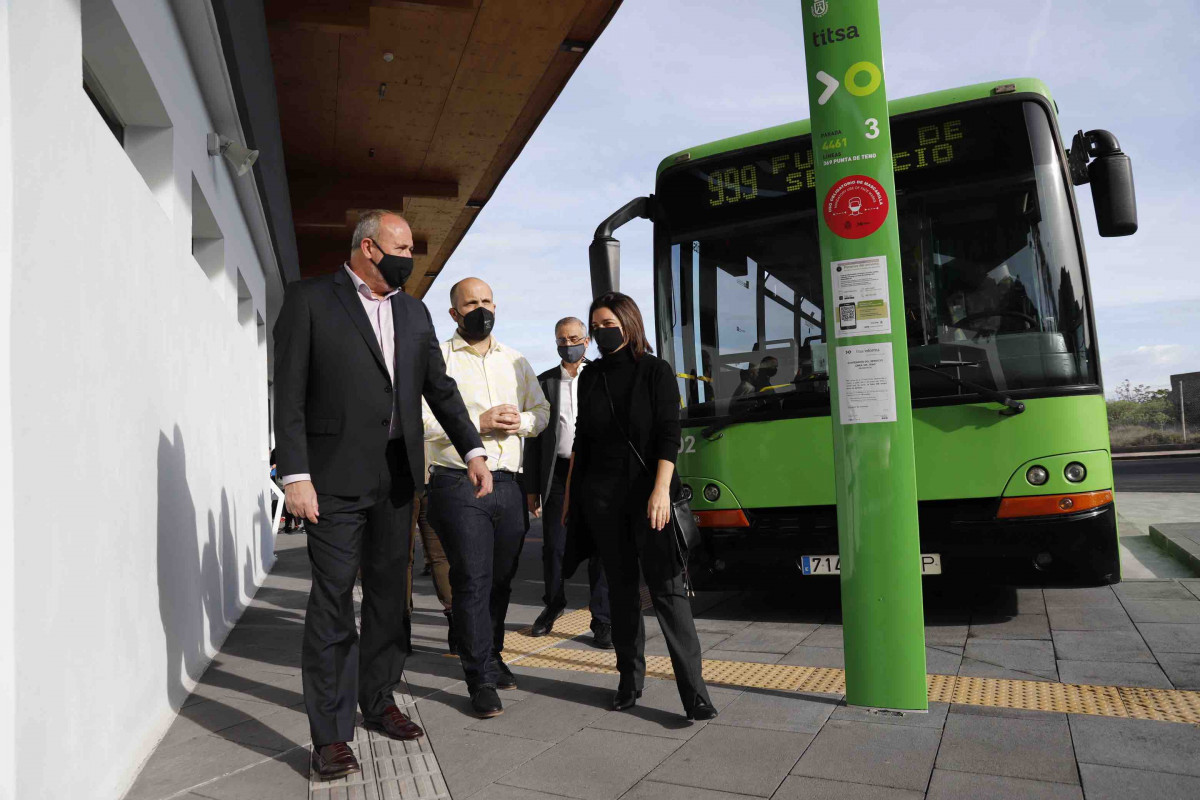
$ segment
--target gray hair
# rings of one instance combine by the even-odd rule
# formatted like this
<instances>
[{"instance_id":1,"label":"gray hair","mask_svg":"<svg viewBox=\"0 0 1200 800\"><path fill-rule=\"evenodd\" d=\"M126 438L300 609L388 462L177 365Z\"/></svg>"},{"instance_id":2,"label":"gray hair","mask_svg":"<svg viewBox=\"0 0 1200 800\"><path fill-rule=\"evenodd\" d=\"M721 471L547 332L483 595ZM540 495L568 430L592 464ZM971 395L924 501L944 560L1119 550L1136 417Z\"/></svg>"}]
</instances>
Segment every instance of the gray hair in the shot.
<instances>
[{"instance_id":1,"label":"gray hair","mask_svg":"<svg viewBox=\"0 0 1200 800\"><path fill-rule=\"evenodd\" d=\"M361 214L352 235L351 252L357 251L364 239L375 240L379 234L381 219L386 216L394 216L405 219L400 213L386 209L372 209Z\"/></svg>"},{"instance_id":2,"label":"gray hair","mask_svg":"<svg viewBox=\"0 0 1200 800\"><path fill-rule=\"evenodd\" d=\"M579 318L572 316L567 316L558 321L555 326L555 333L562 327L569 324L576 324L580 326L585 336L588 334L587 327Z\"/></svg>"}]
</instances>

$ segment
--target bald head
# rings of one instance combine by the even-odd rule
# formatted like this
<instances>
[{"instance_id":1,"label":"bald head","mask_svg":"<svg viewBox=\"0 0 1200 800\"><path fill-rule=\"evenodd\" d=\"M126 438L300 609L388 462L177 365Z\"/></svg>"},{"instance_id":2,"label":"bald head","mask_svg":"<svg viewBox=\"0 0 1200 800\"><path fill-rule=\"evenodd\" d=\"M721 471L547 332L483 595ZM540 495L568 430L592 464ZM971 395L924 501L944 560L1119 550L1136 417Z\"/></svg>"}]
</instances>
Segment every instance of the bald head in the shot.
<instances>
[{"instance_id":1,"label":"bald head","mask_svg":"<svg viewBox=\"0 0 1200 800\"><path fill-rule=\"evenodd\" d=\"M485 309L493 314L496 310L491 288L488 284L477 278L466 278L454 284L450 290L450 297L452 305L449 311L451 317L455 322L458 329L469 342L477 338L469 333L463 321L466 316L479 309ZM490 333L490 324L487 331ZM481 338L487 338L486 334Z\"/></svg>"}]
</instances>

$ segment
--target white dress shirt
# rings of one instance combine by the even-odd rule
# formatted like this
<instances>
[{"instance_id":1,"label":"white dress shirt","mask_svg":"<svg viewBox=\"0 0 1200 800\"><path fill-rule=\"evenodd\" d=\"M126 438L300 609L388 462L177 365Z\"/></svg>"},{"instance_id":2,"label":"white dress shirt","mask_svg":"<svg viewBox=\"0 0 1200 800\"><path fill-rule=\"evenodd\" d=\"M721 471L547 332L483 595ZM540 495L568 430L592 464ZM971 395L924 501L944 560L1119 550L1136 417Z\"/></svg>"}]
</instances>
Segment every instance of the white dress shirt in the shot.
<instances>
[{"instance_id":1,"label":"white dress shirt","mask_svg":"<svg viewBox=\"0 0 1200 800\"><path fill-rule=\"evenodd\" d=\"M569 459L571 454L575 435L575 428L578 406L578 377L584 367L584 363L580 362L576 376L571 375L566 368L560 366L559 409L557 424L557 457Z\"/></svg>"},{"instance_id":2,"label":"white dress shirt","mask_svg":"<svg viewBox=\"0 0 1200 800\"><path fill-rule=\"evenodd\" d=\"M520 426L516 434L497 431L481 435L489 466L494 471L520 472L522 460L522 439L538 435L546 426L549 418L549 406L530 364L518 351L503 345L493 338L489 350L482 356L456 332L452 338L441 345L448 375L455 380L469 416L478 429L481 416L493 407L505 404L515 405L520 410ZM427 404L422 401L422 416L427 457L430 465L459 469L466 467Z\"/></svg>"}]
</instances>

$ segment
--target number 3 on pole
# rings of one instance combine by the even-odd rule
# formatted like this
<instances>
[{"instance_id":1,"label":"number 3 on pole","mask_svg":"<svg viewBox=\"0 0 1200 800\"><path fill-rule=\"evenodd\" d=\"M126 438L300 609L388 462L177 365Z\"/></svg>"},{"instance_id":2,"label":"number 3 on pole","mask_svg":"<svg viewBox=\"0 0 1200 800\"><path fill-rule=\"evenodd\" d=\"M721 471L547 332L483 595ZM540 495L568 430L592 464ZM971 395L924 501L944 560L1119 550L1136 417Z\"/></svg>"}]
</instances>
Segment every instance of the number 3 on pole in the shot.
<instances>
[{"instance_id":1,"label":"number 3 on pole","mask_svg":"<svg viewBox=\"0 0 1200 800\"><path fill-rule=\"evenodd\" d=\"M869 118L865 120L865 124L868 128L868 132L865 134L865 138L874 140L881 134L878 125L878 120L875 118Z\"/></svg>"}]
</instances>

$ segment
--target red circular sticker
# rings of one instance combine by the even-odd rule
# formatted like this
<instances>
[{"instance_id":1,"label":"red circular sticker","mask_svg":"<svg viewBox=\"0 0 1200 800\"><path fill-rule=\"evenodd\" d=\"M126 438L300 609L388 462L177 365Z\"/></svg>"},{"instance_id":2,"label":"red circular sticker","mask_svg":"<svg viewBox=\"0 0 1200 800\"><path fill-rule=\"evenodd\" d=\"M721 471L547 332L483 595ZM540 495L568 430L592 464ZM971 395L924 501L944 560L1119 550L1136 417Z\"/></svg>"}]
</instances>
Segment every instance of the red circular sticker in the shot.
<instances>
[{"instance_id":1,"label":"red circular sticker","mask_svg":"<svg viewBox=\"0 0 1200 800\"><path fill-rule=\"evenodd\" d=\"M830 189L825 198L823 212L826 225L834 233L842 238L859 239L872 234L882 226L888 213L888 197L881 184L869 177L860 175L852 175L837 181Z\"/></svg>"}]
</instances>

